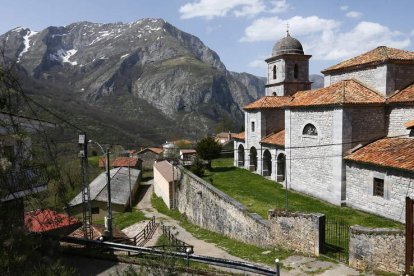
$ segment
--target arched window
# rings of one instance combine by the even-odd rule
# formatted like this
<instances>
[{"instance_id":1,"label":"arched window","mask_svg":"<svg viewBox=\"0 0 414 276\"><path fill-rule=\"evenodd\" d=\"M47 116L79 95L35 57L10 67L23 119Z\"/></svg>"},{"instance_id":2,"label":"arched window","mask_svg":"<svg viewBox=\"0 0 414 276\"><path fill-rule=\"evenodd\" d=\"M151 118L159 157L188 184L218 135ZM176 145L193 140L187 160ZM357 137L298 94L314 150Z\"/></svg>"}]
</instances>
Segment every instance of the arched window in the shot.
<instances>
[{"instance_id":1,"label":"arched window","mask_svg":"<svg viewBox=\"0 0 414 276\"><path fill-rule=\"evenodd\" d=\"M277 96L277 94L278 93L274 92L273 91L272 96Z\"/></svg>"},{"instance_id":2,"label":"arched window","mask_svg":"<svg viewBox=\"0 0 414 276\"><path fill-rule=\"evenodd\" d=\"M312 124L306 124L303 130L302 134L305 135L313 136L317 136L318 134L316 127Z\"/></svg>"},{"instance_id":3,"label":"arched window","mask_svg":"<svg viewBox=\"0 0 414 276\"><path fill-rule=\"evenodd\" d=\"M298 77L298 66L296 63L294 66L294 78L297 79Z\"/></svg>"},{"instance_id":4,"label":"arched window","mask_svg":"<svg viewBox=\"0 0 414 276\"><path fill-rule=\"evenodd\" d=\"M273 79L276 79L277 77L277 68L275 64L273 67Z\"/></svg>"}]
</instances>

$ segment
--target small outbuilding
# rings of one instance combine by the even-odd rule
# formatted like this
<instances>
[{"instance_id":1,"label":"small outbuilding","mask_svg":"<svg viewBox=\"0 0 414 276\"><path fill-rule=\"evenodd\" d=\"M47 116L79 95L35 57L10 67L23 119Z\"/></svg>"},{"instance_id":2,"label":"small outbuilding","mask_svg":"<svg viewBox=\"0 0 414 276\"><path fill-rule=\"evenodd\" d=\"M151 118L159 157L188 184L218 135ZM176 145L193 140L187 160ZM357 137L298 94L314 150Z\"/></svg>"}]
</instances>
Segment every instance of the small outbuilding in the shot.
<instances>
[{"instance_id":1,"label":"small outbuilding","mask_svg":"<svg viewBox=\"0 0 414 276\"><path fill-rule=\"evenodd\" d=\"M129 207L130 201L130 197L133 199L137 191L141 177L141 171L136 169L129 169L125 167L110 169L111 186L111 194L112 212L124 212ZM94 179L89 185L90 190L92 214L93 219L102 219L106 214L108 198L107 181L107 177L106 172L102 172L99 176ZM69 203L70 207L70 213L74 215L81 215L83 211L82 202L82 193L80 193Z\"/></svg>"},{"instance_id":2,"label":"small outbuilding","mask_svg":"<svg viewBox=\"0 0 414 276\"><path fill-rule=\"evenodd\" d=\"M151 169L155 161L156 162L160 157L161 159L163 150L162 148L150 147L142 150L137 153L138 158L142 160L142 167L146 169Z\"/></svg>"},{"instance_id":3,"label":"small outbuilding","mask_svg":"<svg viewBox=\"0 0 414 276\"><path fill-rule=\"evenodd\" d=\"M38 233L61 236L65 236L81 226L82 224L77 218L71 217L65 214L58 213L52 210L48 209L41 210L40 209L29 212L26 212L24 216L25 227L29 232L34 233Z\"/></svg>"},{"instance_id":4,"label":"small outbuilding","mask_svg":"<svg viewBox=\"0 0 414 276\"><path fill-rule=\"evenodd\" d=\"M179 179L180 175L179 169L175 167L167 161L162 161L154 164L153 168L154 172L154 191L157 196L162 198L167 207L170 209L174 208L175 204L175 195L174 197L175 192L176 186L175 186Z\"/></svg>"}]
</instances>

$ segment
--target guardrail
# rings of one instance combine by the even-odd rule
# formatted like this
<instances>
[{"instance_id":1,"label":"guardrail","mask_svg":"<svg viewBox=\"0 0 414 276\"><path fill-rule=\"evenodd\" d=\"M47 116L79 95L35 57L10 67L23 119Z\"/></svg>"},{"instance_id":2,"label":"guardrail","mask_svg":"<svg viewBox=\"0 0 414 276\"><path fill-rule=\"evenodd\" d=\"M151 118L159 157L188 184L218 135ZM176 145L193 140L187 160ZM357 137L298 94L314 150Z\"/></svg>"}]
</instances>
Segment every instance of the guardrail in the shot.
<instances>
[{"instance_id":1,"label":"guardrail","mask_svg":"<svg viewBox=\"0 0 414 276\"><path fill-rule=\"evenodd\" d=\"M178 239L176 237L171 231L171 227L170 226L166 226L162 224L161 227L163 235L169 240L170 244L171 245L165 246L167 245L155 246L150 247L153 248L158 248L162 247L164 251L165 247L175 248L177 252L185 252L189 247L190 251L190 252L194 252L194 248L192 245L185 243L185 242Z\"/></svg>"},{"instance_id":2,"label":"guardrail","mask_svg":"<svg viewBox=\"0 0 414 276\"><path fill-rule=\"evenodd\" d=\"M186 260L188 264L190 260L196 262L239 270L247 272L251 272L263 275L273 275L280 276L280 269L278 261L276 264L276 270L268 269L270 268L261 267L255 264L245 262L235 261L211 257L193 254L177 252L166 252L158 249L154 249L124 244L115 243L106 241L100 241L90 240L72 237L63 237L60 241L81 245L93 247L101 250L104 249L108 249L138 254L145 254L157 256L165 256L173 258L180 258Z\"/></svg>"},{"instance_id":3,"label":"guardrail","mask_svg":"<svg viewBox=\"0 0 414 276\"><path fill-rule=\"evenodd\" d=\"M155 216L153 216L149 222L142 231L137 234L133 239L134 239L134 245L138 245L141 246L145 244L152 236L157 227L157 225L155 221Z\"/></svg>"}]
</instances>

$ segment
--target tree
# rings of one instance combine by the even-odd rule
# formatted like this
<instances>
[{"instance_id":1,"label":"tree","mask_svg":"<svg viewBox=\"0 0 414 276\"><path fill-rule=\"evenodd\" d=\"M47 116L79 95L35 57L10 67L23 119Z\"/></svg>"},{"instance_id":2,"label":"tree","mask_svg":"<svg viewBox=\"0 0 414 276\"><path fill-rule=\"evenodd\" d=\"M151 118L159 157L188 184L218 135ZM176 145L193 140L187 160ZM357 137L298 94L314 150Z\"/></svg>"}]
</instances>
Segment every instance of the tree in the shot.
<instances>
[{"instance_id":1,"label":"tree","mask_svg":"<svg viewBox=\"0 0 414 276\"><path fill-rule=\"evenodd\" d=\"M211 136L207 136L197 143L196 147L197 155L201 158L208 161L208 166L207 164L208 169L211 169L211 160L219 157L222 148L220 144L212 137Z\"/></svg>"},{"instance_id":2,"label":"tree","mask_svg":"<svg viewBox=\"0 0 414 276\"><path fill-rule=\"evenodd\" d=\"M202 161L198 156L193 160L193 161L191 165L191 172L200 177L202 177L204 174L204 165Z\"/></svg>"}]
</instances>

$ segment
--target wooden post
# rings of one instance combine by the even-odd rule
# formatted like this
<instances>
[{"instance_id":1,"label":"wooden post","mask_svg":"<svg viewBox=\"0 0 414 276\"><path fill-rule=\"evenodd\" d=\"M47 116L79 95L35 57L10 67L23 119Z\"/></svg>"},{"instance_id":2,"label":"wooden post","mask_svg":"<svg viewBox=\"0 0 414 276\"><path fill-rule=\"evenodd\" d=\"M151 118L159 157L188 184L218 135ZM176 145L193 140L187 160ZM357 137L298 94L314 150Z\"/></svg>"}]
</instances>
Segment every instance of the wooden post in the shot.
<instances>
[{"instance_id":1,"label":"wooden post","mask_svg":"<svg viewBox=\"0 0 414 276\"><path fill-rule=\"evenodd\" d=\"M411 272L411 267L413 263L413 201L411 198L407 197L406 198L406 246L405 267L405 271L406 275L412 275Z\"/></svg>"}]
</instances>

